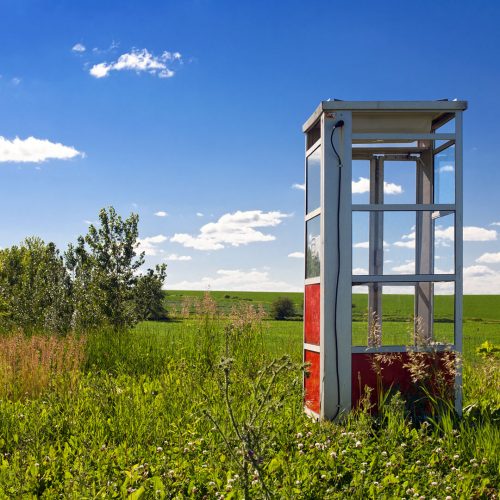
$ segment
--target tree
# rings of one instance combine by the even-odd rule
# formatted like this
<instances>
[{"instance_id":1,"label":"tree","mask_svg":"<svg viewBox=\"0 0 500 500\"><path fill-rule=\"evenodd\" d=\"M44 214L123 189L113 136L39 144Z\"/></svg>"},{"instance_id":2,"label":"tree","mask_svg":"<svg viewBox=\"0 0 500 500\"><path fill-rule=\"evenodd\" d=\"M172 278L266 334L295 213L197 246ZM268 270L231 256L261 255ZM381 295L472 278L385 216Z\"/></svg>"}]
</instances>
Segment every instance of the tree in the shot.
<instances>
[{"instance_id":1,"label":"tree","mask_svg":"<svg viewBox=\"0 0 500 500\"><path fill-rule=\"evenodd\" d=\"M295 315L295 307L293 302L290 298L286 297L278 297L272 304L272 315L274 319L278 320L282 320L288 317L291 317Z\"/></svg>"},{"instance_id":2,"label":"tree","mask_svg":"<svg viewBox=\"0 0 500 500\"><path fill-rule=\"evenodd\" d=\"M99 227L90 224L87 235L79 237L76 246L70 245L66 254L67 265L71 272L74 284L75 304L74 324L76 328L93 328L105 322L117 330L133 326L138 320L135 287L139 279L138 270L144 262L144 252L137 254L138 240L138 215L132 213L125 221L118 215L113 207L99 211Z\"/></svg>"},{"instance_id":3,"label":"tree","mask_svg":"<svg viewBox=\"0 0 500 500\"><path fill-rule=\"evenodd\" d=\"M164 305L164 295L162 288L164 282L166 278L166 264L156 265L155 270L148 269L147 272L139 277L135 289L135 300L138 318L140 320L161 320L166 319L167 315Z\"/></svg>"},{"instance_id":4,"label":"tree","mask_svg":"<svg viewBox=\"0 0 500 500\"><path fill-rule=\"evenodd\" d=\"M14 246L0 251L0 315L4 329L21 328L28 334L45 331L53 333L66 333L70 328L73 309L71 297L71 284L70 277L64 265L63 259L53 243L46 244L39 238L31 237L26 239L18 246Z\"/></svg>"}]
</instances>

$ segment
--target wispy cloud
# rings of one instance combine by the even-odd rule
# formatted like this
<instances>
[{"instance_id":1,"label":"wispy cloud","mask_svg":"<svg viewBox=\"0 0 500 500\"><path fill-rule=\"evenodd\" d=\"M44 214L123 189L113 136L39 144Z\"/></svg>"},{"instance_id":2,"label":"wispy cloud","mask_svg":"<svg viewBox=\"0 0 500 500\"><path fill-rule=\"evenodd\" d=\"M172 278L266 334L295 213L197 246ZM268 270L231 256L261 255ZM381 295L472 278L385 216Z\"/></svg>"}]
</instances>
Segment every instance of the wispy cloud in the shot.
<instances>
[{"instance_id":1,"label":"wispy cloud","mask_svg":"<svg viewBox=\"0 0 500 500\"><path fill-rule=\"evenodd\" d=\"M362 194L370 192L370 179L363 177L359 177L358 181L352 181L352 194ZM384 181L384 194L391 195L395 195L402 194L403 190L402 186L397 184Z\"/></svg>"},{"instance_id":2,"label":"wispy cloud","mask_svg":"<svg viewBox=\"0 0 500 500\"><path fill-rule=\"evenodd\" d=\"M299 251L298 251L288 254L289 259L290 258L304 259L304 253Z\"/></svg>"},{"instance_id":3,"label":"wispy cloud","mask_svg":"<svg viewBox=\"0 0 500 500\"><path fill-rule=\"evenodd\" d=\"M76 43L72 48L71 50L74 52L78 53L82 53L86 51L86 47L81 43Z\"/></svg>"},{"instance_id":4,"label":"wispy cloud","mask_svg":"<svg viewBox=\"0 0 500 500\"><path fill-rule=\"evenodd\" d=\"M138 243L137 248L139 252L144 252L148 256L155 256L162 252L162 249L158 248L160 244L168 240L166 236L159 234L159 235L148 237L142 239L138 239Z\"/></svg>"},{"instance_id":5,"label":"wispy cloud","mask_svg":"<svg viewBox=\"0 0 500 500\"><path fill-rule=\"evenodd\" d=\"M493 253L489 252L482 254L478 259L477 257L476 262L483 264L499 264L500 262L500 252Z\"/></svg>"},{"instance_id":6,"label":"wispy cloud","mask_svg":"<svg viewBox=\"0 0 500 500\"><path fill-rule=\"evenodd\" d=\"M200 212L197 212L196 215L198 217L204 217L204 214Z\"/></svg>"},{"instance_id":7,"label":"wispy cloud","mask_svg":"<svg viewBox=\"0 0 500 500\"><path fill-rule=\"evenodd\" d=\"M474 226L467 226L463 228L463 238L464 242L493 241L497 239L497 234L496 230L483 228ZM447 246L454 241L454 226L444 227L438 225L435 229L435 238L436 244ZM402 236L400 241L395 241L394 246L402 248L415 248L415 240L416 236L415 231Z\"/></svg>"},{"instance_id":8,"label":"wispy cloud","mask_svg":"<svg viewBox=\"0 0 500 500\"><path fill-rule=\"evenodd\" d=\"M192 257L187 255L180 255L173 253L163 259L166 261L191 261L192 259Z\"/></svg>"},{"instance_id":9,"label":"wispy cloud","mask_svg":"<svg viewBox=\"0 0 500 500\"><path fill-rule=\"evenodd\" d=\"M165 51L159 56L155 56L146 49L132 49L130 52L122 54L116 61L110 63L104 62L93 65L90 69L89 73L97 79L107 77L113 71L134 71L137 73L147 73L162 78L171 78L175 73L171 66L182 61L182 55L178 52L171 52Z\"/></svg>"},{"instance_id":10,"label":"wispy cloud","mask_svg":"<svg viewBox=\"0 0 500 500\"><path fill-rule=\"evenodd\" d=\"M493 226L500 226L500 222L494 222L489 225Z\"/></svg>"},{"instance_id":11,"label":"wispy cloud","mask_svg":"<svg viewBox=\"0 0 500 500\"><path fill-rule=\"evenodd\" d=\"M160 211L155 212L154 215L158 217L164 217L168 216L168 213L165 211L160 210Z\"/></svg>"},{"instance_id":12,"label":"wispy cloud","mask_svg":"<svg viewBox=\"0 0 500 500\"><path fill-rule=\"evenodd\" d=\"M184 247L193 248L199 250L218 250L230 246L237 247L241 245L246 245L250 243L271 241L275 240L275 236L270 234L265 234L255 228L274 227L280 224L284 218L290 215L278 211L264 212L260 210L253 211L238 211L234 213L228 213L221 216L217 222L213 222L206 224L200 228L199 234L194 236L186 233L177 233L171 239L172 242L181 243Z\"/></svg>"},{"instance_id":13,"label":"wispy cloud","mask_svg":"<svg viewBox=\"0 0 500 500\"><path fill-rule=\"evenodd\" d=\"M303 184L295 183L291 185L292 189L300 190L305 191L305 183Z\"/></svg>"},{"instance_id":14,"label":"wispy cloud","mask_svg":"<svg viewBox=\"0 0 500 500\"><path fill-rule=\"evenodd\" d=\"M0 162L31 163L38 163L53 159L58 159L65 160L85 155L73 147L64 145L60 143L55 143L45 139L38 139L34 137L29 137L25 139L17 138L10 140L0 135Z\"/></svg>"},{"instance_id":15,"label":"wispy cloud","mask_svg":"<svg viewBox=\"0 0 500 500\"><path fill-rule=\"evenodd\" d=\"M207 276L195 281L182 281L177 283L169 284L167 288L181 290L208 290L247 291L277 291L284 292L289 291L296 292L301 291L301 288L272 278L268 271L261 271L254 269L247 271L239 269L221 269L216 271L215 276Z\"/></svg>"}]
</instances>

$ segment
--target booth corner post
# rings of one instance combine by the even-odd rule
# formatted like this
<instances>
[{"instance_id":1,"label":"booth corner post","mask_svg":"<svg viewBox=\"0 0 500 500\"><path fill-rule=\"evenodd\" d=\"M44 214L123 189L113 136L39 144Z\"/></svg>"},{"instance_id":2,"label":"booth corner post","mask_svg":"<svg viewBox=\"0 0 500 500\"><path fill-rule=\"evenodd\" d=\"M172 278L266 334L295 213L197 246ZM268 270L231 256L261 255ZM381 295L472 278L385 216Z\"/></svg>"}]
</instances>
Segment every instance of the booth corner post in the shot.
<instances>
[{"instance_id":1,"label":"booth corner post","mask_svg":"<svg viewBox=\"0 0 500 500\"><path fill-rule=\"evenodd\" d=\"M365 395L364 387L370 387L372 402L376 405L378 387L395 387L405 395L414 390L408 371L403 368L410 352L437 351L437 357L462 352L462 297L463 293L462 256L463 205L462 194L462 113L468 108L465 101L334 101L322 101L303 127L305 139L305 255L303 360L309 365L304 380L304 406L307 413L316 418L336 420L358 406ZM401 214L413 223L400 247L413 254L402 272L386 268L388 248L394 240L390 222ZM410 297L404 300L412 303L407 323L412 325L410 348L402 339L401 327L383 310L390 294ZM393 198L387 203L395 184L386 181L388 170L413 178L412 191L401 201ZM373 372L373 357L383 352L398 358L382 376ZM461 370L458 366L451 383L456 411L460 414L462 405ZM437 322L443 300L453 303L452 329ZM435 263L444 237L450 249L448 270L444 270ZM363 230L367 241L354 243L354 236ZM365 252L361 267L356 250L362 247ZM354 173L364 172L357 182ZM442 299L440 295L449 295L453 299Z\"/></svg>"}]
</instances>

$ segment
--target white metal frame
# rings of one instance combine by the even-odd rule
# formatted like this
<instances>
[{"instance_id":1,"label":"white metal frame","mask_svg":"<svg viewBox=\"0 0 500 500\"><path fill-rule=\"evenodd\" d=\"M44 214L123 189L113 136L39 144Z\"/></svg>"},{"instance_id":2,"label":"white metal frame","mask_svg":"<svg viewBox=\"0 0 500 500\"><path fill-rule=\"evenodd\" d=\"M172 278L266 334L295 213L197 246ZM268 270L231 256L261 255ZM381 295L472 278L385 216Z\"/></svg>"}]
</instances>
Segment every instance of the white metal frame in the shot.
<instances>
[{"instance_id":1,"label":"white metal frame","mask_svg":"<svg viewBox=\"0 0 500 500\"><path fill-rule=\"evenodd\" d=\"M306 175L308 156L321 146L321 206L305 216L305 223L320 214L320 276L306 279L305 284L320 284L321 298L320 346L304 344L305 349L320 353L320 382L321 418L333 418L351 409L351 353L386 352L406 352L406 346L382 346L375 349L352 345L352 286L361 284L414 285L417 304L417 289L433 300L433 282L453 282L455 287L454 304L454 344L451 348L462 354L462 295L463 291L462 254L463 227L462 144L462 112L468 107L465 101L361 101L323 101L303 127L304 133L314 129L316 138L320 127L319 139L312 143L306 140ZM417 215L417 244L421 248L416 269L419 274L407 275L384 275L382 265L378 261L373 263L371 275L351 275L352 263L352 212L365 211L371 214L373 234L370 239L372 245L380 246L383 240L375 229L381 230L380 217L384 211L414 211ZM415 204L383 204L383 196L372 196L369 204L352 204L351 186L353 158L360 159L380 158L378 191L383 182L383 161L417 161L417 198ZM408 133L392 132L353 132L353 123L357 113L363 113L364 118L371 113L389 114L400 113L408 120L408 114L432 116L433 122L430 133L421 131ZM433 274L433 227L435 218L448 213L454 213L455 242L454 246L455 274ZM455 145L455 204L434 203L433 189L434 163L435 155ZM455 404L457 412L461 413L462 399L461 388L462 374L458 369L455 387ZM344 126L335 131L333 141L342 161L341 167L329 143L333 125L339 120L344 120ZM455 133L440 133L435 131L451 119L455 119ZM428 334L432 336L433 310L427 309ZM340 193L340 222L337 227L337 210L339 183L342 187ZM432 349L445 350L451 347L435 344ZM367 147L360 147L358 143L371 144ZM436 141L447 141L436 147ZM340 256L336 249L340 243ZM337 382L337 370L341 378ZM307 256L307 236L305 246Z\"/></svg>"}]
</instances>

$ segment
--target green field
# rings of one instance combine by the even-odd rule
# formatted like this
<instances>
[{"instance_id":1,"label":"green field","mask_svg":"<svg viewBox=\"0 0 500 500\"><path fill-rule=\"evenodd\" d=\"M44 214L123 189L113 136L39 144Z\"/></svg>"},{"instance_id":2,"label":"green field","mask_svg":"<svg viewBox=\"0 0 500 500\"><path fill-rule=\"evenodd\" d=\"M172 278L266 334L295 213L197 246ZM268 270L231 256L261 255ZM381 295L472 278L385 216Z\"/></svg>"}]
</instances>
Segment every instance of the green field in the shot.
<instances>
[{"instance_id":1,"label":"green field","mask_svg":"<svg viewBox=\"0 0 500 500\"><path fill-rule=\"evenodd\" d=\"M302 314L303 302L303 293L285 292L251 292L211 291L210 295L214 298L222 311L229 311L232 306L242 301L256 305L261 304L268 312L273 302L279 297L289 297L294 303L298 314ZM500 295L465 295L463 301L463 314L464 320L472 320L484 322L500 322ZM385 295L383 304L384 310L384 315L393 320L397 318L406 320L413 309L413 295ZM165 303L168 310L178 310L186 298L201 298L205 292L201 291L172 291L165 291ZM452 321L454 308L452 296L440 295L435 297L436 317L438 321ZM366 315L367 296L362 294L353 294L353 320L359 320Z\"/></svg>"},{"instance_id":2,"label":"green field","mask_svg":"<svg viewBox=\"0 0 500 500\"><path fill-rule=\"evenodd\" d=\"M461 420L442 410L422 425L411 422L402 400L395 395L376 416L362 410L339 423L315 422L303 414L302 321L257 320L243 307L238 315L219 315L208 309L200 315L163 322L142 322L129 332L98 331L87 335L80 369L69 371L66 365L56 374L41 370L32 351L21 351L44 343L43 339L0 338L3 347L0 353L0 498L141 498L204 499L275 498L311 500L321 498L498 498L500 478L500 360L494 355L484 360L474 348L486 340L500 345L499 324L495 309L498 297L484 302L472 300L464 329L464 415ZM384 325L399 339L409 323L404 321L408 298L394 296ZM271 303L276 295L247 293L243 304ZM45 356L67 341L62 337L48 340ZM6 365L1 354L17 348L18 358ZM220 295L217 301L237 305L237 300ZM2 382L7 375L14 381L9 387ZM478 320L482 311L489 311L486 320ZM360 308L367 297L355 297ZM70 346L58 352L71 352Z\"/></svg>"}]
</instances>

